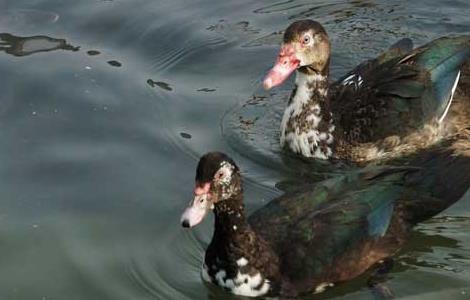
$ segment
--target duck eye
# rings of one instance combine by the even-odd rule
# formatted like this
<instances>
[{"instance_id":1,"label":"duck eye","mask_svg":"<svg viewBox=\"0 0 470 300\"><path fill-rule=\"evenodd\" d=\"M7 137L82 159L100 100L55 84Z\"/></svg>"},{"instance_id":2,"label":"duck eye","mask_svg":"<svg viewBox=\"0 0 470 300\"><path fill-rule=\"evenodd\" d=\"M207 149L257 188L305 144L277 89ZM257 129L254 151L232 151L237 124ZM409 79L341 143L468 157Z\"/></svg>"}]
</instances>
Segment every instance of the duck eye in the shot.
<instances>
[{"instance_id":1,"label":"duck eye","mask_svg":"<svg viewBox=\"0 0 470 300\"><path fill-rule=\"evenodd\" d=\"M224 176L224 172L220 171L216 174L215 178L218 179L222 179Z\"/></svg>"},{"instance_id":2,"label":"duck eye","mask_svg":"<svg viewBox=\"0 0 470 300\"><path fill-rule=\"evenodd\" d=\"M226 183L230 181L231 179L232 171L233 167L227 164L223 164L219 170L218 170L214 176L214 180L215 180L218 182L222 182Z\"/></svg>"},{"instance_id":3,"label":"duck eye","mask_svg":"<svg viewBox=\"0 0 470 300\"><path fill-rule=\"evenodd\" d=\"M309 44L310 40L310 36L309 35L305 35L303 38L303 44Z\"/></svg>"}]
</instances>

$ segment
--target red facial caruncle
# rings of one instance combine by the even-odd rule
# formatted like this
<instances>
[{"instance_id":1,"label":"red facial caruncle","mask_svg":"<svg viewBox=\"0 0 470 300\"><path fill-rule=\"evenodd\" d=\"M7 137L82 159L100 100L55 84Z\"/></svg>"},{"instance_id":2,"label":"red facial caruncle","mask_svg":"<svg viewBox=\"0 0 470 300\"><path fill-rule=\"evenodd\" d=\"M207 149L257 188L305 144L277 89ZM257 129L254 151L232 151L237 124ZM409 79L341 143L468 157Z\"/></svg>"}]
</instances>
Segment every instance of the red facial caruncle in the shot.
<instances>
[{"instance_id":1,"label":"red facial caruncle","mask_svg":"<svg viewBox=\"0 0 470 300\"><path fill-rule=\"evenodd\" d=\"M268 90L283 83L289 76L293 72L299 67L300 61L295 54L295 50L293 46L289 44L284 44L281 48L278 58L273 68L269 72L265 78L263 84L264 88Z\"/></svg>"}]
</instances>

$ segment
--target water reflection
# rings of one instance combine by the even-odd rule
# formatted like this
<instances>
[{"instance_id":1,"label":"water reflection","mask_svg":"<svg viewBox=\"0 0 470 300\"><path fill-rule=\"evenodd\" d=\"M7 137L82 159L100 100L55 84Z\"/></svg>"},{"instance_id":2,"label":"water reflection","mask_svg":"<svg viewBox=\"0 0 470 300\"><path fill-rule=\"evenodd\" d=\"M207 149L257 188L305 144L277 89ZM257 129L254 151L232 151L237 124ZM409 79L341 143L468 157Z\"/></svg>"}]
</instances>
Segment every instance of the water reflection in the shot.
<instances>
[{"instance_id":1,"label":"water reflection","mask_svg":"<svg viewBox=\"0 0 470 300\"><path fill-rule=\"evenodd\" d=\"M112 66L115 67L121 67L122 65L122 63L118 61L114 60L110 60L112 61L108 61L107 63Z\"/></svg>"},{"instance_id":2,"label":"water reflection","mask_svg":"<svg viewBox=\"0 0 470 300\"><path fill-rule=\"evenodd\" d=\"M78 51L80 47L76 47L71 45L67 43L65 39L60 39L52 38L47 36L41 35L26 37L17 36L7 33L0 33L0 50L8 54L16 56L26 56L37 53L41 52L45 52L57 50Z\"/></svg>"},{"instance_id":3,"label":"water reflection","mask_svg":"<svg viewBox=\"0 0 470 300\"><path fill-rule=\"evenodd\" d=\"M87 51L87 54L91 56L95 56L100 54L102 52L95 50L91 50Z\"/></svg>"},{"instance_id":4,"label":"water reflection","mask_svg":"<svg viewBox=\"0 0 470 300\"><path fill-rule=\"evenodd\" d=\"M217 90L214 88L201 88L196 90L199 92L209 92L207 93L211 92L215 92Z\"/></svg>"},{"instance_id":5,"label":"water reflection","mask_svg":"<svg viewBox=\"0 0 470 300\"><path fill-rule=\"evenodd\" d=\"M153 88L156 87L158 87L164 90L168 91L172 91L174 89L168 83L160 81L155 81L152 79L148 79L147 82L147 84Z\"/></svg>"},{"instance_id":6,"label":"water reflection","mask_svg":"<svg viewBox=\"0 0 470 300\"><path fill-rule=\"evenodd\" d=\"M177 223L191 190L195 165L200 154L213 148L230 153L245 168L247 209L252 211L280 193L273 185L287 191L299 184L297 179L323 180L328 166L316 166L281 153L278 144L279 123L288 89L268 94L261 92L259 82L278 50L283 30L293 17L311 16L326 23L334 45L332 76L343 74L362 60L376 54L400 37L417 37L423 40L451 32L470 32L467 0L399 3L399 8L387 0L363 1L377 4L376 8L361 7L353 1L212 1L152 0L122 1L0 0L0 27L3 32L0 42L0 61L2 95L0 108L1 134L0 156L4 158L0 174L2 268L0 275L0 299L146 299L238 299L217 288L204 286L199 275L203 253L211 234L211 222L190 234L182 231ZM413 259L469 270L470 224L454 231L454 221L439 225L423 224L417 239L402 252L392 283L402 295L414 295L442 289L456 289L468 282L469 274L415 265ZM364 279L359 278L316 297L359 299L370 298L370 291L364 291ZM32 55L25 59L14 58L44 51L63 50L70 53L79 49L52 37L63 37L81 46L80 55L60 55L63 51ZM447 244L433 244L436 236L452 240ZM125 67L115 68L105 62L116 59ZM247 100L253 108L236 110ZM400 272L400 265L407 263L406 272ZM416 284L416 276L425 279ZM469 211L469 206L456 212ZM237 127L244 122L244 131ZM319 174L309 174L314 168Z\"/></svg>"}]
</instances>

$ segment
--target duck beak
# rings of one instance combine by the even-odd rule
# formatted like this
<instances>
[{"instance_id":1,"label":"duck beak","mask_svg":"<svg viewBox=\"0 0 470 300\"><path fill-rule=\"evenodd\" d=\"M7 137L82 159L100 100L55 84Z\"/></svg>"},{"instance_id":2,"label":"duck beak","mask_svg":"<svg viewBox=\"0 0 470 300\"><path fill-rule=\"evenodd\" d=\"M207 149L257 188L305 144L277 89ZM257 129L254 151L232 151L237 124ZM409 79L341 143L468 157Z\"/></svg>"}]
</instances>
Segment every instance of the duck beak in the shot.
<instances>
[{"instance_id":1,"label":"duck beak","mask_svg":"<svg viewBox=\"0 0 470 300\"><path fill-rule=\"evenodd\" d=\"M277 60L273 68L269 72L263 81L263 85L266 90L268 90L283 83L290 75L293 72L299 67L300 61L296 56L294 46L286 44L282 46L282 47Z\"/></svg>"},{"instance_id":2,"label":"duck beak","mask_svg":"<svg viewBox=\"0 0 470 300\"><path fill-rule=\"evenodd\" d=\"M209 192L210 188L210 183L206 183L202 185L197 185L194 191L195 196L188 207L186 208L181 217L181 225L186 228L190 228L200 223L204 218L209 210L213 208L213 205L211 201Z\"/></svg>"}]
</instances>

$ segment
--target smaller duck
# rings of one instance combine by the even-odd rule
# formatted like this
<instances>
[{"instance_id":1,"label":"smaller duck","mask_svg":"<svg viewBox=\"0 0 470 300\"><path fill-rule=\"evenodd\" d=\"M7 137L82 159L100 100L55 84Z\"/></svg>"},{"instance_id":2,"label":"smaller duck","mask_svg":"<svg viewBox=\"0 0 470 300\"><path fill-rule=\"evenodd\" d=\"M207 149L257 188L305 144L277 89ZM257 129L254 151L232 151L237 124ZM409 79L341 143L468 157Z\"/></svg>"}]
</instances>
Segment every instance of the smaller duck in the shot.
<instances>
[{"instance_id":1,"label":"smaller duck","mask_svg":"<svg viewBox=\"0 0 470 300\"><path fill-rule=\"evenodd\" d=\"M219 286L234 294L251 297L264 296L277 296L292 297L307 293L318 292L337 283L351 279L361 274L378 262L396 253L409 237L414 225L431 217L442 211L460 198L470 186L470 144L468 135L459 143L452 143L447 146L428 151L411 162L418 167L376 167L370 170L353 172L306 187L273 200L247 218L244 207L242 181L240 169L232 159L224 153L214 152L203 155L197 166L194 199L181 217L181 226L188 228L199 224L211 210L215 214L214 234L205 254L202 270L202 279Z\"/></svg>"},{"instance_id":2,"label":"smaller duck","mask_svg":"<svg viewBox=\"0 0 470 300\"><path fill-rule=\"evenodd\" d=\"M296 70L295 85L282 118L280 140L281 145L302 156L322 159L337 158L355 162L365 162L379 158L386 154L398 153L409 145L419 149L432 144L440 138L438 131L450 107L460 76L460 68L470 55L470 36L465 36L440 38L413 50L412 41L404 38L375 59L364 62L332 84L329 81L329 72L331 45L326 31L320 23L312 20L301 20L293 23L286 29L278 59L264 80L264 88L270 89L283 83Z\"/></svg>"}]
</instances>

